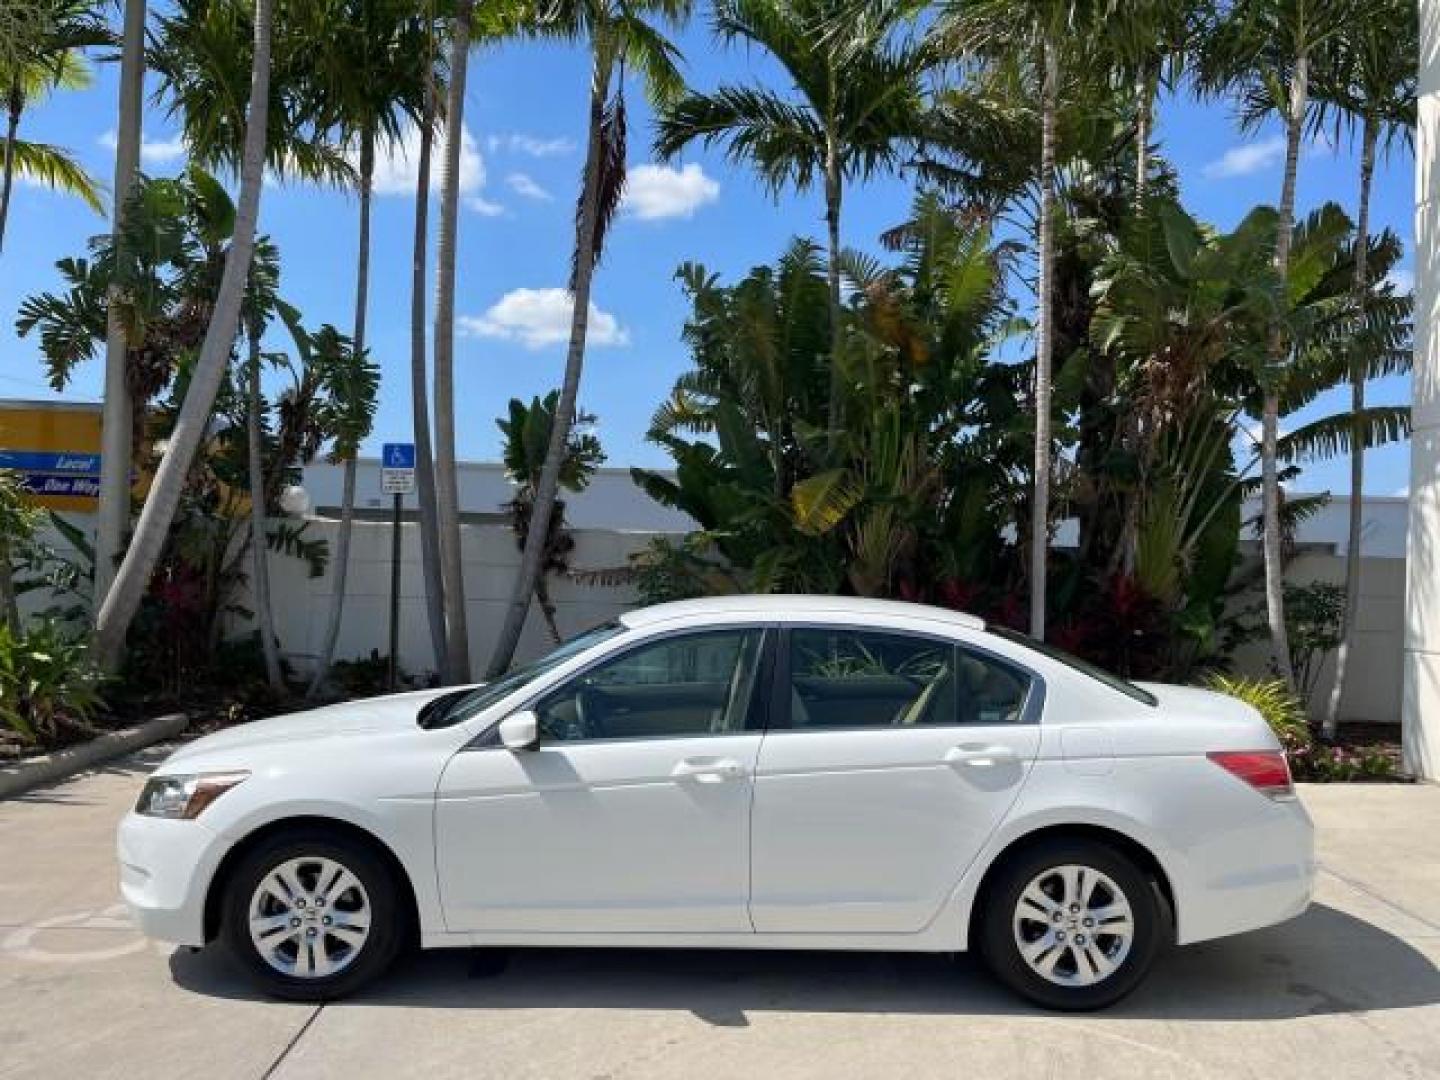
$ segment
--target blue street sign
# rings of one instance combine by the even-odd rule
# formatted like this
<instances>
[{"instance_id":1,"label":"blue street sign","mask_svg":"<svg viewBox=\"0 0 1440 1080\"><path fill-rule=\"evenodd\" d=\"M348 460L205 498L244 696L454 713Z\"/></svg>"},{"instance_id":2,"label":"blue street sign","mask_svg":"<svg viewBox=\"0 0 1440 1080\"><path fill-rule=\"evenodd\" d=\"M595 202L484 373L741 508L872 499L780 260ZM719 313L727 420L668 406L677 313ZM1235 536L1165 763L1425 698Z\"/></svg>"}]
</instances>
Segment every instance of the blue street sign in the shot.
<instances>
[{"instance_id":1,"label":"blue street sign","mask_svg":"<svg viewBox=\"0 0 1440 1080\"><path fill-rule=\"evenodd\" d=\"M82 453L0 450L0 468L30 473L42 473L99 476L101 456L97 453ZM413 446L411 450L413 462Z\"/></svg>"},{"instance_id":2,"label":"blue street sign","mask_svg":"<svg viewBox=\"0 0 1440 1080\"><path fill-rule=\"evenodd\" d=\"M397 469L414 470L416 461L416 455L414 443L388 443L383 445L382 458L382 466L387 469Z\"/></svg>"},{"instance_id":3,"label":"blue street sign","mask_svg":"<svg viewBox=\"0 0 1440 1080\"><path fill-rule=\"evenodd\" d=\"M21 476L21 486L34 495L55 497L66 496L98 498L99 492L99 481L94 477L75 475L56 475L28 473Z\"/></svg>"}]
</instances>

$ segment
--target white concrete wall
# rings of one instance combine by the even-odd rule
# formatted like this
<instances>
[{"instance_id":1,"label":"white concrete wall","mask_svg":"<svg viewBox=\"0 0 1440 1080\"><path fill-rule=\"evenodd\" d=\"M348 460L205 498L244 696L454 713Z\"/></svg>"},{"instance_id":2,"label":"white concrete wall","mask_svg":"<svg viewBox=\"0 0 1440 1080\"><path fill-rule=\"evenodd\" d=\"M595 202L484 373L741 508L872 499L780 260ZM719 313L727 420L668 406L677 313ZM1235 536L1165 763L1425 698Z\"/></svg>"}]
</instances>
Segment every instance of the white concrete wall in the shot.
<instances>
[{"instance_id":1,"label":"white concrete wall","mask_svg":"<svg viewBox=\"0 0 1440 1080\"><path fill-rule=\"evenodd\" d=\"M572 527L627 530L684 531L694 528L696 524L686 515L655 502L635 484L628 468L600 468L585 491L564 494L567 521ZM458 506L463 514L502 514L501 506L513 497L513 489L500 463L464 462L457 465ZM340 507L343 467L321 461L304 468L303 484L315 509ZM389 509L394 497L381 494L379 459L365 458L357 461L357 506L370 509ZM403 505L408 512L416 509L415 495L406 495Z\"/></svg>"},{"instance_id":2,"label":"white concrete wall","mask_svg":"<svg viewBox=\"0 0 1440 1080\"><path fill-rule=\"evenodd\" d=\"M1360 605L1356 641L1340 715L1341 721L1398 722L1401 714L1405 586L1405 563L1402 558L1366 558L1362 561ZM1287 581L1299 585L1321 580L1343 585L1346 559L1335 554L1308 551L1299 553L1287 569ZM1269 654L1268 639L1240 648L1235 658L1236 670L1262 678L1268 674ZM1311 719L1321 721L1333 677L1333 654L1322 670L1309 700ZM1240 605L1261 603L1264 597L1258 582L1252 593L1237 601Z\"/></svg>"},{"instance_id":3,"label":"white concrete wall","mask_svg":"<svg viewBox=\"0 0 1440 1080\"><path fill-rule=\"evenodd\" d=\"M1357 650L1341 719L1398 723L1401 713L1406 605L1405 560L1369 554L1387 547L1367 534ZM388 653L390 524L364 521L355 523L346 613L337 649L338 659L364 657L373 649ZM472 666L478 674L487 662L520 557L510 528L500 525L466 525L462 527ZM271 569L278 635L288 659L300 670L308 670L323 636L333 578L308 579L305 564L294 558L271 557ZM423 602L417 524L402 524L400 660L405 671L422 676L435 668ZM637 602L632 588L605 588L552 580L561 633L571 635L613 616ZM581 570L627 566L629 554L642 550L656 533L582 528L575 531L577 546L571 565ZM1343 580L1344 558L1327 549L1302 552L1289 567L1288 579L1296 583ZM523 660L541 653L550 642L537 608L533 606L518 655ZM1244 649L1237 658L1239 669L1261 677L1266 673L1267 652L1263 642ZM313 518L307 535L329 539L333 551L336 522ZM1378 513L1372 514L1367 500L1367 522L1373 517L1389 528L1392 500L1381 500ZM1326 667L1311 701L1319 706L1328 691L1330 672ZM93 515L66 515L79 526L93 531ZM32 593L25 606L33 609L49 601ZM1308 543L1317 538L1306 529L1301 538Z\"/></svg>"},{"instance_id":4,"label":"white concrete wall","mask_svg":"<svg viewBox=\"0 0 1440 1080\"><path fill-rule=\"evenodd\" d=\"M391 525L364 521L354 524L346 603L335 658L367 657L373 648L387 655L391 560ZM519 553L512 530L500 525L468 525L461 527L472 671L481 673L489 659L519 563ZM322 644L333 586L333 566L322 579L309 579L304 563L294 558L271 558L276 631L286 656L298 669L307 670ZM403 524L402 535L399 663L406 672L423 676L436 668L425 610L417 524ZM569 636L605 620L636 603L633 589L581 585L552 577L551 590L562 635ZM654 534L577 528L572 565L577 571L628 566L628 555L643 549ZM544 652L551 643L538 607L533 604L517 656L522 661ZM333 552L336 522L315 520L306 535L329 538Z\"/></svg>"}]
</instances>

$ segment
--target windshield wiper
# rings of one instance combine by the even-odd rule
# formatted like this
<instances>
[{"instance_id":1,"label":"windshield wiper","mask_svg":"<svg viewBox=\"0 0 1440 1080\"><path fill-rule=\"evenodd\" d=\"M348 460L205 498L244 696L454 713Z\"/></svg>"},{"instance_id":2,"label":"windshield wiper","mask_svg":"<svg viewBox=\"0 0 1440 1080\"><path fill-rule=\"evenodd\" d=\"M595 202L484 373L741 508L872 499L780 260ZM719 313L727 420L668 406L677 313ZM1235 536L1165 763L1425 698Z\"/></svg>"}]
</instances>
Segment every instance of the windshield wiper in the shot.
<instances>
[{"instance_id":1,"label":"windshield wiper","mask_svg":"<svg viewBox=\"0 0 1440 1080\"><path fill-rule=\"evenodd\" d=\"M416 718L417 725L427 730L446 726L454 706L470 692L469 687L450 691L432 699L422 706Z\"/></svg>"}]
</instances>

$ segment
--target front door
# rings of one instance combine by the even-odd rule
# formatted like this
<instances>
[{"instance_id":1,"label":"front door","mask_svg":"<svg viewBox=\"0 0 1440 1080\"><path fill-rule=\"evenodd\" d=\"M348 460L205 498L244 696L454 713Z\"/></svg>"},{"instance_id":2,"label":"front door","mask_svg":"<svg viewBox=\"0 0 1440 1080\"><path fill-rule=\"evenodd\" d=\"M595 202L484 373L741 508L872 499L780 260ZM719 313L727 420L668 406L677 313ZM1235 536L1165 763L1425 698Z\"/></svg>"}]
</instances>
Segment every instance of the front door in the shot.
<instances>
[{"instance_id":1,"label":"front door","mask_svg":"<svg viewBox=\"0 0 1440 1080\"><path fill-rule=\"evenodd\" d=\"M750 932L747 910L751 790L761 734L751 712L762 652L759 629L723 629L670 635L637 645L575 676L536 704L541 734L538 750L513 752L497 746L462 751L448 764L439 786L436 813L437 858L447 926L456 931L617 932Z\"/></svg>"},{"instance_id":2,"label":"front door","mask_svg":"<svg viewBox=\"0 0 1440 1080\"><path fill-rule=\"evenodd\" d=\"M760 753L754 793L751 914L756 932L905 933L921 931L933 918L1016 798L1038 749L1039 728L1025 715L1031 677L1007 662L939 639L888 631L798 627L788 632L779 654L777 713Z\"/></svg>"}]
</instances>

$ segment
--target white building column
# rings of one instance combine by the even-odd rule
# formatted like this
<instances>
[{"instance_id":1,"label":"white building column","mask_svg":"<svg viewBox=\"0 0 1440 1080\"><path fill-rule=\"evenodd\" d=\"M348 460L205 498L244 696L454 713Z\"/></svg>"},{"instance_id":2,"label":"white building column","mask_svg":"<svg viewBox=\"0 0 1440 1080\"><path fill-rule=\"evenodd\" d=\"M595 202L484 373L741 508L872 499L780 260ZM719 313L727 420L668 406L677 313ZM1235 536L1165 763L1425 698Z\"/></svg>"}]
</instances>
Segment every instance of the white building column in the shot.
<instances>
[{"instance_id":1,"label":"white building column","mask_svg":"<svg viewBox=\"0 0 1440 1080\"><path fill-rule=\"evenodd\" d=\"M1404 653L1403 743L1407 769L1430 780L1440 779L1440 301L1440 195L1435 188L1440 179L1440 0L1419 0L1420 30L1419 105L1416 138L1416 275L1415 348L1412 403L1412 437Z\"/></svg>"}]
</instances>

